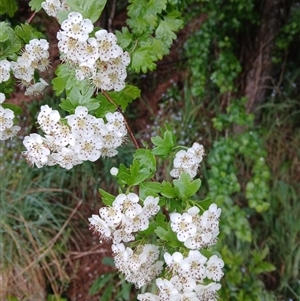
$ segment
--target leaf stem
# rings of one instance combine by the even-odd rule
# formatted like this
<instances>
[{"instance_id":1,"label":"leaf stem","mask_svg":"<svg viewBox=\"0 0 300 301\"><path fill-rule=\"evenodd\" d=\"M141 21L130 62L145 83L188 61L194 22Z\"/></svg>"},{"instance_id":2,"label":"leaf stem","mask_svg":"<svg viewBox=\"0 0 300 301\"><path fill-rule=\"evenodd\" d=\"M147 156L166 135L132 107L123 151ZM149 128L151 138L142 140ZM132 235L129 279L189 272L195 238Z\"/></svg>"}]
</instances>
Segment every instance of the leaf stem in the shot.
<instances>
[{"instance_id":1,"label":"leaf stem","mask_svg":"<svg viewBox=\"0 0 300 301\"><path fill-rule=\"evenodd\" d=\"M117 111L122 114L122 115L124 119L125 125L129 134L130 137L134 144L137 150L138 149L140 148L138 143L125 117L121 109L120 108L108 94L106 91L102 90L102 94L106 97L109 102L113 104L117 107Z\"/></svg>"},{"instance_id":2,"label":"leaf stem","mask_svg":"<svg viewBox=\"0 0 300 301\"><path fill-rule=\"evenodd\" d=\"M36 15L36 12L33 12L33 13L29 18L27 21L28 24L30 24Z\"/></svg>"}]
</instances>

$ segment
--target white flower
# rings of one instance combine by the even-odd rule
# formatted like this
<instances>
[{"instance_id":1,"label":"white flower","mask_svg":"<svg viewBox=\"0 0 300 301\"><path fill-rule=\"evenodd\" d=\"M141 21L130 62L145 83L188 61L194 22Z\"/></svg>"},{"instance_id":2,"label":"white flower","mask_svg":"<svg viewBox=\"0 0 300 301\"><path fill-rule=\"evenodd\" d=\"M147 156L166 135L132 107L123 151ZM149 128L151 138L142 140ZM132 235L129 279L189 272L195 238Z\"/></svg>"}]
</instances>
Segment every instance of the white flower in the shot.
<instances>
[{"instance_id":1,"label":"white flower","mask_svg":"<svg viewBox=\"0 0 300 301\"><path fill-rule=\"evenodd\" d=\"M102 207L101 209L100 207L99 213L100 217L108 224L108 226L116 228L120 223L122 219L122 212L112 207Z\"/></svg>"},{"instance_id":2,"label":"white flower","mask_svg":"<svg viewBox=\"0 0 300 301\"><path fill-rule=\"evenodd\" d=\"M11 66L10 62L5 59L6 60L1 60L0 63L0 83L7 81L10 77L10 66Z\"/></svg>"},{"instance_id":3,"label":"white flower","mask_svg":"<svg viewBox=\"0 0 300 301\"><path fill-rule=\"evenodd\" d=\"M61 27L65 32L65 34L69 37L76 39L80 42L85 42L89 38L89 34L93 31L94 27L90 19L83 19L82 15L80 13L76 12L72 12L68 14L68 19L64 20L61 25Z\"/></svg>"},{"instance_id":4,"label":"white flower","mask_svg":"<svg viewBox=\"0 0 300 301\"><path fill-rule=\"evenodd\" d=\"M28 83L30 83L33 78L34 70L35 69L31 66L31 62L23 59L24 58L19 57L17 60L17 62L11 62L11 70L13 71L14 75L17 79L19 79Z\"/></svg>"},{"instance_id":5,"label":"white flower","mask_svg":"<svg viewBox=\"0 0 300 301\"><path fill-rule=\"evenodd\" d=\"M160 301L160 298L158 296L151 293L145 293L143 294L138 294L137 299L137 300L142 301Z\"/></svg>"},{"instance_id":6,"label":"white flower","mask_svg":"<svg viewBox=\"0 0 300 301\"><path fill-rule=\"evenodd\" d=\"M95 35L99 45L99 56L102 61L107 61L112 58L115 58L122 54L123 52L122 48L116 44L117 40L116 36L112 33L109 33L105 30L103 29L96 32Z\"/></svg>"},{"instance_id":7,"label":"white flower","mask_svg":"<svg viewBox=\"0 0 300 301\"><path fill-rule=\"evenodd\" d=\"M93 229L94 229L94 231L99 233L101 239L102 238L110 238L111 236L111 230L104 220L103 220L97 215L93 214L91 218L88 219L90 223L90 228Z\"/></svg>"},{"instance_id":8,"label":"white flower","mask_svg":"<svg viewBox=\"0 0 300 301\"><path fill-rule=\"evenodd\" d=\"M78 106L75 111L75 114L67 116L66 117L67 121L71 128L72 133L75 137L88 138L94 135L93 126L94 120L93 116L88 114L88 110L87 108L82 106Z\"/></svg>"},{"instance_id":9,"label":"white flower","mask_svg":"<svg viewBox=\"0 0 300 301\"><path fill-rule=\"evenodd\" d=\"M195 290L199 300L203 300L216 301L218 300L217 293L217 292L221 287L222 286L218 283L214 283L214 282L207 285L198 284Z\"/></svg>"},{"instance_id":10,"label":"white flower","mask_svg":"<svg viewBox=\"0 0 300 301\"><path fill-rule=\"evenodd\" d=\"M26 88L26 90L24 94L30 96L36 96L42 94L43 90L48 86L48 83L44 80L41 77L40 81Z\"/></svg>"},{"instance_id":11,"label":"white flower","mask_svg":"<svg viewBox=\"0 0 300 301\"><path fill-rule=\"evenodd\" d=\"M78 159L78 158L74 150L64 147L57 153L52 153L51 156L55 163L59 164L61 167L66 169L69 170L74 166L82 163L82 161Z\"/></svg>"},{"instance_id":12,"label":"white flower","mask_svg":"<svg viewBox=\"0 0 300 301\"><path fill-rule=\"evenodd\" d=\"M63 10L63 8L61 6L61 2L58 0L47 0L41 3L41 5L42 7L49 16L56 17L58 12Z\"/></svg>"},{"instance_id":13,"label":"white flower","mask_svg":"<svg viewBox=\"0 0 300 301\"><path fill-rule=\"evenodd\" d=\"M0 104L0 131L4 131L7 129L11 128L13 125L14 113L11 109L5 108L3 108Z\"/></svg>"},{"instance_id":14,"label":"white flower","mask_svg":"<svg viewBox=\"0 0 300 301\"><path fill-rule=\"evenodd\" d=\"M51 134L52 131L59 127L57 125L60 119L61 118L59 112L56 110L52 110L48 105L44 105L40 107L40 112L38 115L37 120L43 130L46 134Z\"/></svg>"},{"instance_id":15,"label":"white flower","mask_svg":"<svg viewBox=\"0 0 300 301\"><path fill-rule=\"evenodd\" d=\"M156 280L156 284L159 290L159 294L160 300L170 300L175 301L180 300L180 294L175 285L170 281L166 279L159 278L157 279Z\"/></svg>"},{"instance_id":16,"label":"white flower","mask_svg":"<svg viewBox=\"0 0 300 301\"><path fill-rule=\"evenodd\" d=\"M224 274L222 270L222 269L224 266L224 261L220 258L219 258L215 255L214 255L210 257L206 264L206 274L207 278L211 279L215 281L220 281Z\"/></svg>"},{"instance_id":17,"label":"white flower","mask_svg":"<svg viewBox=\"0 0 300 301\"><path fill-rule=\"evenodd\" d=\"M116 198L112 204L113 207L121 211L128 217L132 219L138 215L142 212L142 208L140 204L138 204L139 200L139 196L134 193L129 193L128 195L124 194L119 194Z\"/></svg>"},{"instance_id":18,"label":"white flower","mask_svg":"<svg viewBox=\"0 0 300 301\"><path fill-rule=\"evenodd\" d=\"M191 251L193 250L189 251L188 257L184 259L183 260L181 264L182 272L189 277L202 281L206 276L206 269L205 264L207 260L208 259L204 256L198 251Z\"/></svg>"},{"instance_id":19,"label":"white flower","mask_svg":"<svg viewBox=\"0 0 300 301\"><path fill-rule=\"evenodd\" d=\"M44 138L37 134L33 133L34 134L30 134L30 136L26 136L23 141L24 146L26 147L27 151L23 152L23 153L29 164L34 165L34 164L39 168L47 164L49 155L50 155L50 151L47 145L47 140Z\"/></svg>"},{"instance_id":20,"label":"white flower","mask_svg":"<svg viewBox=\"0 0 300 301\"><path fill-rule=\"evenodd\" d=\"M75 141L75 145L73 146L72 147L76 153L79 159L84 161L89 160L89 161L94 162L99 159L101 155L101 151L102 141L100 137L98 136L92 136L90 137L84 138L80 138Z\"/></svg>"},{"instance_id":21,"label":"white flower","mask_svg":"<svg viewBox=\"0 0 300 301\"><path fill-rule=\"evenodd\" d=\"M7 128L3 131L0 131L0 140L3 141L13 137L16 136L17 132L19 132L21 128L20 126L16 125L13 126L9 128Z\"/></svg>"},{"instance_id":22,"label":"white flower","mask_svg":"<svg viewBox=\"0 0 300 301\"><path fill-rule=\"evenodd\" d=\"M153 196L149 196L145 199L144 204L143 211L145 215L149 218L152 216L156 215L160 209L160 206L158 205L159 199L159 197L154 198Z\"/></svg>"},{"instance_id":23,"label":"white flower","mask_svg":"<svg viewBox=\"0 0 300 301\"><path fill-rule=\"evenodd\" d=\"M192 222L192 217L191 215L187 213L183 213L182 215L178 213L172 213L170 214L171 228L172 230L177 233L177 239L182 242L186 241L189 237L191 237L195 236L197 229L196 225Z\"/></svg>"}]
</instances>

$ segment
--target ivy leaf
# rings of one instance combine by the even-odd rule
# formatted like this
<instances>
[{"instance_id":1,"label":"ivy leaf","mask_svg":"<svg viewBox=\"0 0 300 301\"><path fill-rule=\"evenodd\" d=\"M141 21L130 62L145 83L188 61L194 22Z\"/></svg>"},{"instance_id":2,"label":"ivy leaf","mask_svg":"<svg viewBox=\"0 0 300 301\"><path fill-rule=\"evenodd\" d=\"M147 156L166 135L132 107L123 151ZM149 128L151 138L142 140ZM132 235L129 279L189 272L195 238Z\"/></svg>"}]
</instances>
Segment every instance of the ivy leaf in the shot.
<instances>
[{"instance_id":1,"label":"ivy leaf","mask_svg":"<svg viewBox=\"0 0 300 301\"><path fill-rule=\"evenodd\" d=\"M154 61L152 53L152 49L153 50L151 46L144 46L135 50L132 54L130 67L131 67L133 71L138 73L141 71L145 74L148 70L152 71L156 68L156 64L152 61Z\"/></svg>"},{"instance_id":2,"label":"ivy leaf","mask_svg":"<svg viewBox=\"0 0 300 301\"><path fill-rule=\"evenodd\" d=\"M27 24L22 24L15 27L15 30L14 30L17 36L27 44L31 40L37 38L42 38L43 36L43 34L36 30L29 24L25 23Z\"/></svg>"},{"instance_id":3,"label":"ivy leaf","mask_svg":"<svg viewBox=\"0 0 300 301\"><path fill-rule=\"evenodd\" d=\"M105 6L107 1L105 0L90 0L86 1L78 0L68 0L68 4L70 7L70 11L73 11L80 12L85 20L85 18L91 19L92 23L96 22L99 18Z\"/></svg>"},{"instance_id":4,"label":"ivy leaf","mask_svg":"<svg viewBox=\"0 0 300 301\"><path fill-rule=\"evenodd\" d=\"M1 0L0 3L0 15L8 14L10 16L8 17L13 17L15 13L18 9L18 6L15 0ZM0 32L1 34L1 29Z\"/></svg>"},{"instance_id":5,"label":"ivy leaf","mask_svg":"<svg viewBox=\"0 0 300 301\"><path fill-rule=\"evenodd\" d=\"M159 156L164 157L168 156L171 152L174 146L174 138L172 132L169 130L168 130L164 132L163 138L159 137L161 136L156 136L151 138L152 143L156 146L152 151L153 154Z\"/></svg>"},{"instance_id":6,"label":"ivy leaf","mask_svg":"<svg viewBox=\"0 0 300 301\"><path fill-rule=\"evenodd\" d=\"M107 206L112 206L113 201L115 200L115 196L114 196L110 194L104 190L103 189L99 189L99 194L100 192L102 202Z\"/></svg>"},{"instance_id":7,"label":"ivy leaf","mask_svg":"<svg viewBox=\"0 0 300 301\"><path fill-rule=\"evenodd\" d=\"M181 179L175 180L173 180L174 186L177 187L180 193L181 198L184 200L188 199L189 198L195 194L199 189L201 185L201 180L199 179L197 179L193 181L188 173L183 173L180 178Z\"/></svg>"}]
</instances>

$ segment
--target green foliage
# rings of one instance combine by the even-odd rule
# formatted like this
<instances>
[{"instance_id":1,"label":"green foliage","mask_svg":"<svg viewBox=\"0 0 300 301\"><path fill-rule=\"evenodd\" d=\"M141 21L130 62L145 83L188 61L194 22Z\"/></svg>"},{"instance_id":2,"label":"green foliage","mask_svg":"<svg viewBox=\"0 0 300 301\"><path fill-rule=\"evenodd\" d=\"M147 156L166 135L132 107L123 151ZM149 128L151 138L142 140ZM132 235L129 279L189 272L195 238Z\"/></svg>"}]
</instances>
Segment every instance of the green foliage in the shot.
<instances>
[{"instance_id":1,"label":"green foliage","mask_svg":"<svg viewBox=\"0 0 300 301\"><path fill-rule=\"evenodd\" d=\"M15 13L18 9L17 1L15 0L1 0L0 5L0 15L2 15L6 14L10 17L13 17ZM0 28L0 32L1 34L1 30Z\"/></svg>"},{"instance_id":2,"label":"green foliage","mask_svg":"<svg viewBox=\"0 0 300 301\"><path fill-rule=\"evenodd\" d=\"M86 1L76 0L68 0L68 2L67 2L70 7L70 11L73 11L80 12L84 18L90 19L93 23L97 21L99 18L105 6L107 1L105 0L90 0Z\"/></svg>"},{"instance_id":3,"label":"green foliage","mask_svg":"<svg viewBox=\"0 0 300 301\"><path fill-rule=\"evenodd\" d=\"M45 1L43 0L32 0L29 2L29 6L30 6L32 11L34 11L39 12L37 11L41 10L41 3Z\"/></svg>"},{"instance_id":4,"label":"green foliage","mask_svg":"<svg viewBox=\"0 0 300 301\"><path fill-rule=\"evenodd\" d=\"M155 147L152 151L153 154L157 156L161 156L162 158L166 157L170 154L173 149L175 145L175 139L173 134L170 130L166 130L163 134L163 138L159 136L153 137L151 139L152 143L156 146Z\"/></svg>"},{"instance_id":5,"label":"green foliage","mask_svg":"<svg viewBox=\"0 0 300 301\"><path fill-rule=\"evenodd\" d=\"M32 25L25 23L27 24L22 24L15 27L15 32L18 37L22 40L24 44L28 44L32 39L38 39L43 37L43 34L38 31L31 26Z\"/></svg>"},{"instance_id":6,"label":"green foliage","mask_svg":"<svg viewBox=\"0 0 300 301\"><path fill-rule=\"evenodd\" d=\"M175 9L173 5L168 5L166 0L162 1L154 0L149 1L143 0L131 0L128 9L128 15L127 24L131 30L123 26L122 31L117 31L116 33L120 46L132 53L130 68L135 72L139 73L141 71L145 73L149 70L151 71L157 68L155 62L169 52L170 47L173 41L176 37L175 31L176 32L183 27L183 21L180 12Z\"/></svg>"}]
</instances>

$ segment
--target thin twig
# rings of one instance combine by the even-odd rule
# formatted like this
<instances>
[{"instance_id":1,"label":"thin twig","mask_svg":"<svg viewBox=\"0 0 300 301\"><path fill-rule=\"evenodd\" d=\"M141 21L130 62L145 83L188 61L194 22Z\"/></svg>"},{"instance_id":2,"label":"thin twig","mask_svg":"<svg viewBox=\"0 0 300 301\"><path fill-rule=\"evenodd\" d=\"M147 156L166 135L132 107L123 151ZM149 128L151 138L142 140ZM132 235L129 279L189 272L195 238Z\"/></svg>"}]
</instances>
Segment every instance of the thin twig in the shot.
<instances>
[{"instance_id":1,"label":"thin twig","mask_svg":"<svg viewBox=\"0 0 300 301\"><path fill-rule=\"evenodd\" d=\"M36 12L33 12L33 13L27 21L28 24L30 24L36 15Z\"/></svg>"},{"instance_id":2,"label":"thin twig","mask_svg":"<svg viewBox=\"0 0 300 301\"><path fill-rule=\"evenodd\" d=\"M121 113L124 119L125 125L129 134L137 150L138 149L140 148L138 143L132 131L127 122L127 121L124 116L120 108L108 94L106 91L102 91L102 93L108 100L108 101L116 106L119 113Z\"/></svg>"}]
</instances>

